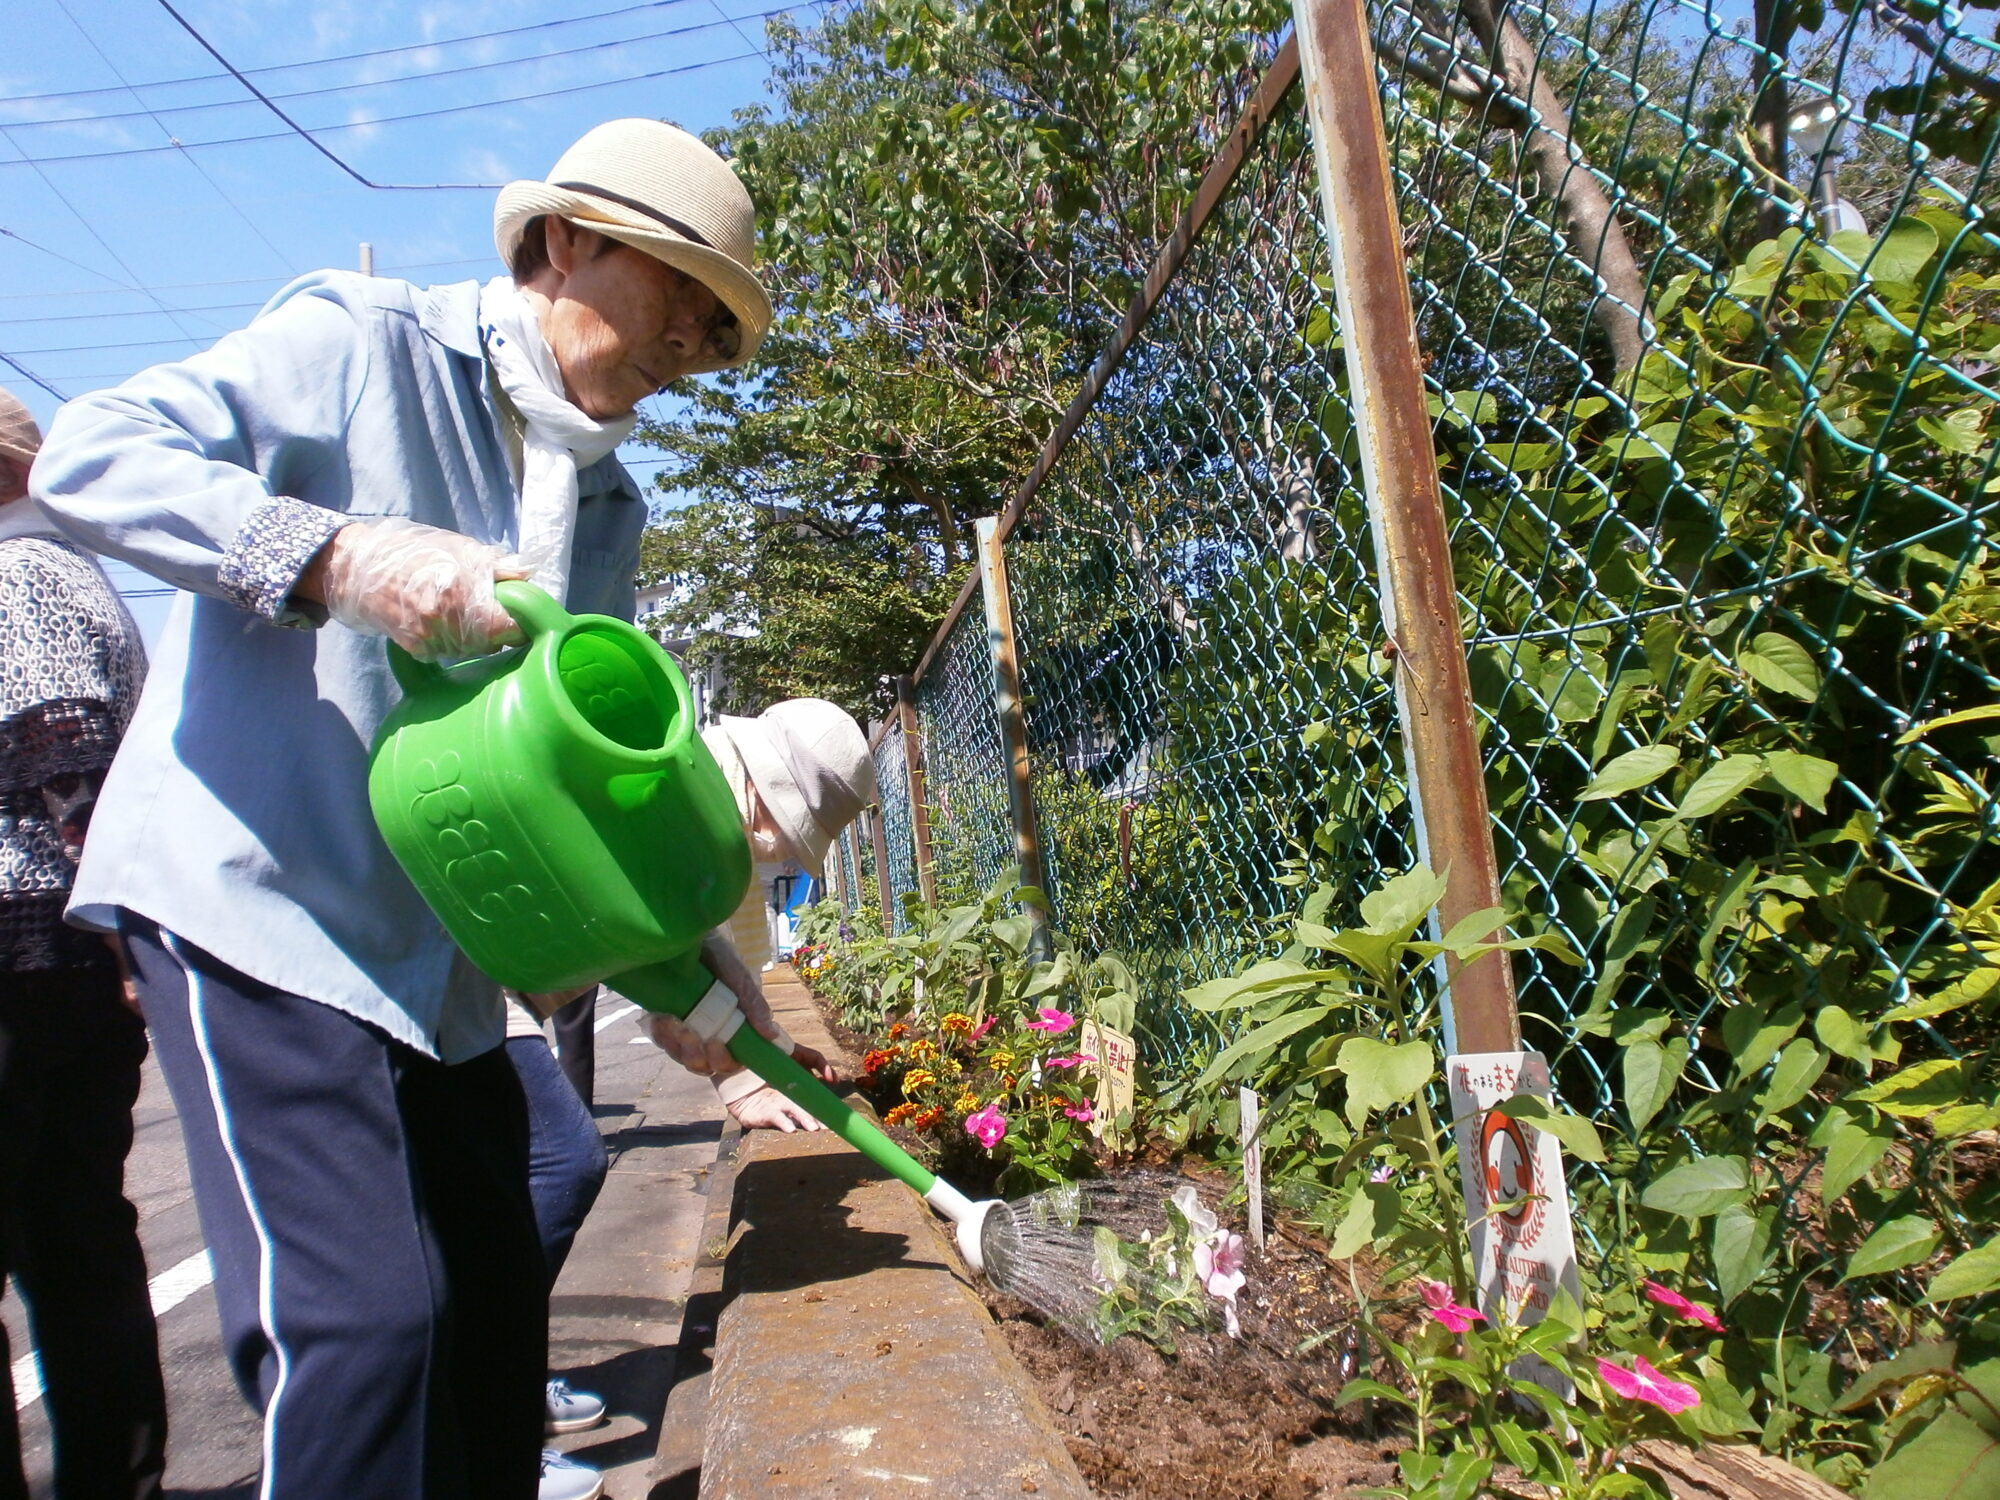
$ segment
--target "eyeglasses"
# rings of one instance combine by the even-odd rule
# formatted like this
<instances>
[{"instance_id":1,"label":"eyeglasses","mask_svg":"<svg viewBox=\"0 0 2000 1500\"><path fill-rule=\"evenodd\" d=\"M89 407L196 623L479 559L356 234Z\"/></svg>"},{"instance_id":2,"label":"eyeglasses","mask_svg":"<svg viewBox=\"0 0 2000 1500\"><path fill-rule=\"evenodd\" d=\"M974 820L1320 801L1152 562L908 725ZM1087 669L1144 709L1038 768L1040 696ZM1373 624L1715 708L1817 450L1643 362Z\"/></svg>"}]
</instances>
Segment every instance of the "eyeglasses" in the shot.
<instances>
[{"instance_id":1,"label":"eyeglasses","mask_svg":"<svg viewBox=\"0 0 2000 1500\"><path fill-rule=\"evenodd\" d=\"M742 347L742 333L736 314L717 298L716 309L704 326L701 353L705 359L727 362L736 359ZM677 293L692 285L706 285L676 267L667 264L671 287Z\"/></svg>"}]
</instances>

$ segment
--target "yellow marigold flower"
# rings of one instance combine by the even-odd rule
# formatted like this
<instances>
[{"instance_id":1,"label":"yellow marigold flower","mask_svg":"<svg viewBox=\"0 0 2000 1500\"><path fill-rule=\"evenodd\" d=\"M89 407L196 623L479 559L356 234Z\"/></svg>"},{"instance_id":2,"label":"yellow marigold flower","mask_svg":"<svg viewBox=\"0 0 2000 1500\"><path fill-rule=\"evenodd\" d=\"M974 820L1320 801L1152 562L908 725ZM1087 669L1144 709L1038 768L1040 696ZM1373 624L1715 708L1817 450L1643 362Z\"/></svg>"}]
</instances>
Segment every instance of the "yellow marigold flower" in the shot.
<instances>
[{"instance_id":1,"label":"yellow marigold flower","mask_svg":"<svg viewBox=\"0 0 2000 1500\"><path fill-rule=\"evenodd\" d=\"M979 1101L976 1096L968 1092L960 1095L953 1103L954 1111L962 1115L967 1115L979 1108Z\"/></svg>"},{"instance_id":2,"label":"yellow marigold flower","mask_svg":"<svg viewBox=\"0 0 2000 1500\"><path fill-rule=\"evenodd\" d=\"M904 1076L903 1085L906 1093L923 1089L937 1083L936 1074L926 1069L912 1069Z\"/></svg>"},{"instance_id":3,"label":"yellow marigold flower","mask_svg":"<svg viewBox=\"0 0 2000 1500\"><path fill-rule=\"evenodd\" d=\"M943 1077L948 1079L956 1078L964 1072L963 1064L955 1058L947 1055L939 1058L936 1064L936 1071Z\"/></svg>"},{"instance_id":4,"label":"yellow marigold flower","mask_svg":"<svg viewBox=\"0 0 2000 1500\"><path fill-rule=\"evenodd\" d=\"M1015 1060L1014 1055L1009 1051L1002 1049L993 1052L989 1058L991 1065L997 1068L1004 1069L1011 1066Z\"/></svg>"},{"instance_id":5,"label":"yellow marigold flower","mask_svg":"<svg viewBox=\"0 0 2000 1500\"><path fill-rule=\"evenodd\" d=\"M939 1021L940 1030L953 1035L965 1035L970 1033L976 1024L971 1016L958 1012L947 1013Z\"/></svg>"},{"instance_id":6,"label":"yellow marigold flower","mask_svg":"<svg viewBox=\"0 0 2000 1500\"><path fill-rule=\"evenodd\" d=\"M928 1039L922 1039L910 1043L907 1050L911 1057L918 1060L927 1060L935 1058L938 1054L939 1050L936 1043Z\"/></svg>"}]
</instances>

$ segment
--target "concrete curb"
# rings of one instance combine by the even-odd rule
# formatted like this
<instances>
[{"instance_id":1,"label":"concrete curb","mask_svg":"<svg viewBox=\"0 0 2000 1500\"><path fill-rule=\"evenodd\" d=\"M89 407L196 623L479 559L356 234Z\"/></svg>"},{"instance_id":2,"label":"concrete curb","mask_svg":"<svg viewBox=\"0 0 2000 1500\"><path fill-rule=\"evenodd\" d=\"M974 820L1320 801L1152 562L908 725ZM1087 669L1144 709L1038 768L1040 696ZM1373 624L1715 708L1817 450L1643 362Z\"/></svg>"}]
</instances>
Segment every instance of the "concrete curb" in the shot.
<instances>
[{"instance_id":1,"label":"concrete curb","mask_svg":"<svg viewBox=\"0 0 2000 1500\"><path fill-rule=\"evenodd\" d=\"M751 1500L786 1495L882 1500L900 1497L1041 1495L1086 1500L1091 1493L928 1209L909 1189L879 1171L831 1134L756 1132L746 1135L737 1153L730 1238L714 1352L699 1495L705 1500ZM766 992L786 1028L801 1041L837 1055L810 998L787 969L767 974Z\"/></svg>"}]
</instances>

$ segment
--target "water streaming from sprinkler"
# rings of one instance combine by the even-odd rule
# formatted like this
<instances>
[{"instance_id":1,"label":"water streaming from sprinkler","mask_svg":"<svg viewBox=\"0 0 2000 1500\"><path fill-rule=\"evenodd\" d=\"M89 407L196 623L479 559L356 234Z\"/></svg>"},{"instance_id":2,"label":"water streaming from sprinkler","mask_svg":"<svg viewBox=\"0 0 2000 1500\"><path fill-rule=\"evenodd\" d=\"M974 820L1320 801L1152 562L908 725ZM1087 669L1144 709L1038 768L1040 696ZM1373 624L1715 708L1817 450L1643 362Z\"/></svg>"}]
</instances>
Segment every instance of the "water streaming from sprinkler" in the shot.
<instances>
[{"instance_id":1,"label":"water streaming from sprinkler","mask_svg":"<svg viewBox=\"0 0 2000 1500\"><path fill-rule=\"evenodd\" d=\"M1107 1229L1127 1244L1168 1229L1168 1199L1185 1180L1165 1172L1138 1172L1111 1181L1069 1183L996 1207L982 1225L981 1250L987 1276L994 1286L1037 1310L1053 1325L1088 1343L1104 1342L1099 1312L1108 1284L1099 1260L1096 1241L1098 1229ZM1151 1287L1140 1286L1140 1296L1150 1295Z\"/></svg>"}]
</instances>

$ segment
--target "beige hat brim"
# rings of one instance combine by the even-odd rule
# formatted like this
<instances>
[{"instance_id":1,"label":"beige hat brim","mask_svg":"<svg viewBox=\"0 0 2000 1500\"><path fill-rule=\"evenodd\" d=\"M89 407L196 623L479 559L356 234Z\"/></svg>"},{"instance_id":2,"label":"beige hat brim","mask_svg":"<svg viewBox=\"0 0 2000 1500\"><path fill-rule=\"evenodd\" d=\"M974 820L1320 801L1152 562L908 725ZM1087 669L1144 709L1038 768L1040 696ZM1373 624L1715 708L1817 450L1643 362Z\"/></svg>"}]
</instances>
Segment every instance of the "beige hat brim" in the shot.
<instances>
[{"instance_id":1,"label":"beige hat brim","mask_svg":"<svg viewBox=\"0 0 2000 1500\"><path fill-rule=\"evenodd\" d=\"M510 263L528 221L551 214L589 227L656 258L701 282L734 314L742 333L742 346L734 359L695 365L685 373L698 374L743 365L753 358L768 332L774 314L769 298L754 273L729 255L648 220L621 204L537 180L511 182L500 191L495 208L495 241L503 262Z\"/></svg>"}]
</instances>

